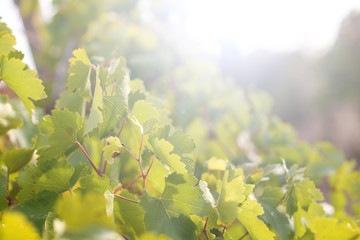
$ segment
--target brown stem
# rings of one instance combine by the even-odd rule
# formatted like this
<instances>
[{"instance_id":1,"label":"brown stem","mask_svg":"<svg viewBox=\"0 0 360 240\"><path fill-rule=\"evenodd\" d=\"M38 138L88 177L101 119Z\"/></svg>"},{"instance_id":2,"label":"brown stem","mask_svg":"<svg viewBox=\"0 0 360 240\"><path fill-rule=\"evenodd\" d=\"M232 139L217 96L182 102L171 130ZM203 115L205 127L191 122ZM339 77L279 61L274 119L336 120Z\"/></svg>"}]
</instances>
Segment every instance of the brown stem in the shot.
<instances>
[{"instance_id":1,"label":"brown stem","mask_svg":"<svg viewBox=\"0 0 360 240\"><path fill-rule=\"evenodd\" d=\"M107 165L107 161L105 161L104 168L102 174L104 175L106 172Z\"/></svg>"},{"instance_id":2,"label":"brown stem","mask_svg":"<svg viewBox=\"0 0 360 240\"><path fill-rule=\"evenodd\" d=\"M224 233L226 229L226 227L223 227L223 230L221 234L221 238L223 238Z\"/></svg>"},{"instance_id":3,"label":"brown stem","mask_svg":"<svg viewBox=\"0 0 360 240\"><path fill-rule=\"evenodd\" d=\"M205 222L204 227L202 231L198 237L199 240L204 232L206 237L208 240L209 240L209 237L206 231L206 227L208 222L208 218L210 217L207 217Z\"/></svg>"},{"instance_id":4,"label":"brown stem","mask_svg":"<svg viewBox=\"0 0 360 240\"><path fill-rule=\"evenodd\" d=\"M140 175L136 177L130 184L125 187L124 188L124 189L128 189L141 177L143 176L141 175Z\"/></svg>"},{"instance_id":5,"label":"brown stem","mask_svg":"<svg viewBox=\"0 0 360 240\"><path fill-rule=\"evenodd\" d=\"M72 195L73 195L72 189L70 187L68 190L71 196Z\"/></svg>"},{"instance_id":6,"label":"brown stem","mask_svg":"<svg viewBox=\"0 0 360 240\"><path fill-rule=\"evenodd\" d=\"M156 156L157 155L153 155L153 157L150 164L148 169L145 175L146 177L148 175L151 168L153 164L154 160Z\"/></svg>"},{"instance_id":7,"label":"brown stem","mask_svg":"<svg viewBox=\"0 0 360 240\"><path fill-rule=\"evenodd\" d=\"M126 116L122 122L119 132L117 135L118 139L123 129L125 123L128 119Z\"/></svg>"},{"instance_id":8,"label":"brown stem","mask_svg":"<svg viewBox=\"0 0 360 240\"><path fill-rule=\"evenodd\" d=\"M82 151L89 161L93 167L94 169L100 177L102 176L101 172L97 168L87 152L83 147L78 141L74 142L79 146Z\"/></svg>"},{"instance_id":9,"label":"brown stem","mask_svg":"<svg viewBox=\"0 0 360 240\"><path fill-rule=\"evenodd\" d=\"M249 233L248 231L240 238L238 239L241 240L246 237Z\"/></svg>"},{"instance_id":10,"label":"brown stem","mask_svg":"<svg viewBox=\"0 0 360 240\"><path fill-rule=\"evenodd\" d=\"M276 207L278 207L286 197L288 195L285 193L276 205Z\"/></svg>"},{"instance_id":11,"label":"brown stem","mask_svg":"<svg viewBox=\"0 0 360 240\"><path fill-rule=\"evenodd\" d=\"M135 154L130 151L123 143L122 145L127 152L134 158L136 159L134 160L138 160L138 159L135 155Z\"/></svg>"},{"instance_id":12,"label":"brown stem","mask_svg":"<svg viewBox=\"0 0 360 240\"><path fill-rule=\"evenodd\" d=\"M111 96L113 96L115 90L116 82L115 83L114 81L113 86L111 93Z\"/></svg>"},{"instance_id":13,"label":"brown stem","mask_svg":"<svg viewBox=\"0 0 360 240\"><path fill-rule=\"evenodd\" d=\"M130 199L116 194L113 195L124 200L126 200L134 203L139 204L139 202L135 200Z\"/></svg>"}]
</instances>

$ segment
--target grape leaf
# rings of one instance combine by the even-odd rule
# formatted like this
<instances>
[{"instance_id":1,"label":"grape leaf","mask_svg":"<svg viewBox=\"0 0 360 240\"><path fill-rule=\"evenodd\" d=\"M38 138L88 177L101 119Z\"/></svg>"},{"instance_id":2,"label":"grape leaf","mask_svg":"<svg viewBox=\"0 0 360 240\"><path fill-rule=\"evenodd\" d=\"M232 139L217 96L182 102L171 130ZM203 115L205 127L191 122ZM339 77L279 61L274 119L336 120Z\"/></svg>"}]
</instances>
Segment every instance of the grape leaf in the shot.
<instances>
[{"instance_id":1,"label":"grape leaf","mask_svg":"<svg viewBox=\"0 0 360 240\"><path fill-rule=\"evenodd\" d=\"M298 206L306 210L310 205L313 201L319 201L323 200L323 198L322 194L315 186L314 182L306 178L301 181L297 181L291 184L289 187L286 199L286 209L287 213L291 216L298 210Z\"/></svg>"},{"instance_id":2,"label":"grape leaf","mask_svg":"<svg viewBox=\"0 0 360 240\"><path fill-rule=\"evenodd\" d=\"M109 189L110 181L108 177L106 176L98 177L100 176L91 175L87 175L82 177L81 177L79 181L80 183L80 187L75 191L79 191L84 194L84 193L89 192L95 192L100 194L104 194L107 189Z\"/></svg>"},{"instance_id":3,"label":"grape leaf","mask_svg":"<svg viewBox=\"0 0 360 240\"><path fill-rule=\"evenodd\" d=\"M114 200L114 211L115 221L118 227L123 234L129 234L132 236L131 239L135 239L135 236L139 236L145 233L144 215L144 211L139 205L129 201L115 197ZM126 190L123 190L118 194L124 197L131 199L135 199L135 197Z\"/></svg>"},{"instance_id":4,"label":"grape leaf","mask_svg":"<svg viewBox=\"0 0 360 240\"><path fill-rule=\"evenodd\" d=\"M140 204L143 208L145 212L145 223L147 231L154 231L158 233L164 233L171 237L175 236L172 234L179 234L184 231L186 231L193 234L195 227L189 218L184 216L192 214L199 216L206 216L211 208L209 203L205 202L202 196L202 192L198 186L195 186L197 180L194 176L174 173L173 173L166 178L166 185L164 191L160 197L152 197L147 192L141 198ZM176 224L180 221L182 226Z\"/></svg>"},{"instance_id":5,"label":"grape leaf","mask_svg":"<svg viewBox=\"0 0 360 240\"><path fill-rule=\"evenodd\" d=\"M125 77L127 73L125 69L126 65L126 61L125 58L121 57L120 58L113 60L109 66L108 71L108 75L105 82L105 85L109 85L114 83L115 82L122 82L122 81Z\"/></svg>"},{"instance_id":6,"label":"grape leaf","mask_svg":"<svg viewBox=\"0 0 360 240\"><path fill-rule=\"evenodd\" d=\"M246 197L244 193L245 191L245 185L243 181L242 177L239 176L228 182L229 175L229 171L226 171L223 178L220 194L218 201L216 205L216 210L218 214L218 224L222 225L227 226L232 223L232 222L239 214L238 205L244 201Z\"/></svg>"},{"instance_id":7,"label":"grape leaf","mask_svg":"<svg viewBox=\"0 0 360 240\"><path fill-rule=\"evenodd\" d=\"M14 110L12 106L8 103L7 102L7 96L0 95L0 135L2 135L11 129L17 128L21 126L22 126L23 122L21 118Z\"/></svg>"},{"instance_id":8,"label":"grape leaf","mask_svg":"<svg viewBox=\"0 0 360 240\"><path fill-rule=\"evenodd\" d=\"M41 80L36 78L36 71L31 70L25 68L25 63L21 62L21 60L12 58L13 59L4 59L1 63L1 71L0 78L17 94L24 104L32 116L32 110L36 109L32 101L33 100L38 100L46 98L47 96L44 90L44 87Z\"/></svg>"},{"instance_id":9,"label":"grape leaf","mask_svg":"<svg viewBox=\"0 0 360 240\"><path fill-rule=\"evenodd\" d=\"M103 91L100 85L99 71L97 71L96 78L96 82L95 86L94 95L91 108L89 117L87 120L86 124L85 133L83 134L86 134L90 132L94 129L98 127L99 124L103 122L103 116L102 112L103 106L103 98L102 91Z\"/></svg>"},{"instance_id":10,"label":"grape leaf","mask_svg":"<svg viewBox=\"0 0 360 240\"><path fill-rule=\"evenodd\" d=\"M352 239L356 240L360 239L360 228L358 227L355 229L351 227L348 226L351 225L345 222L338 223L338 220L335 218L316 218L314 224L315 238L319 240L327 240L348 239Z\"/></svg>"},{"instance_id":11,"label":"grape leaf","mask_svg":"<svg viewBox=\"0 0 360 240\"><path fill-rule=\"evenodd\" d=\"M35 149L31 149L23 148L21 149L14 149L5 153L5 154L0 157L0 161L3 161L7 167L8 169L7 171L9 175L10 174L18 171L26 165L32 158Z\"/></svg>"},{"instance_id":12,"label":"grape leaf","mask_svg":"<svg viewBox=\"0 0 360 240\"><path fill-rule=\"evenodd\" d=\"M17 211L21 212L26 215L28 219L32 222L39 232L43 230L43 225L48 215L48 214L52 209L58 196L58 194L54 192L44 191L40 191L35 199L28 199L23 202L20 204L15 206L14 210Z\"/></svg>"},{"instance_id":13,"label":"grape leaf","mask_svg":"<svg viewBox=\"0 0 360 240\"><path fill-rule=\"evenodd\" d=\"M106 209L106 202L104 196L93 192L88 193L84 195L76 194L72 196L66 196L58 201L55 205L55 209L58 214L60 218L66 222L67 229L71 229L81 227L88 225L111 226L111 217L107 216Z\"/></svg>"},{"instance_id":14,"label":"grape leaf","mask_svg":"<svg viewBox=\"0 0 360 240\"><path fill-rule=\"evenodd\" d=\"M118 95L113 95L115 96L104 96L103 101L103 122L99 124L99 137L102 138L108 136L113 130L119 121L121 121L126 113L126 107L125 100L122 96Z\"/></svg>"},{"instance_id":15,"label":"grape leaf","mask_svg":"<svg viewBox=\"0 0 360 240\"><path fill-rule=\"evenodd\" d=\"M31 164L25 168L25 170L18 175L17 181L22 189L18 194L18 198L21 202L27 199L36 198L36 193L45 190L58 193L66 191L72 187L70 180L74 172L74 169L66 160L58 161L53 160L46 163L49 166L36 166L35 164Z\"/></svg>"},{"instance_id":16,"label":"grape leaf","mask_svg":"<svg viewBox=\"0 0 360 240\"><path fill-rule=\"evenodd\" d=\"M67 91L65 91L61 93L59 99L56 101L55 108L60 109L64 109L66 108L72 112L78 112L80 115L84 107L83 106L84 102L78 93L79 92L71 93Z\"/></svg>"},{"instance_id":17,"label":"grape leaf","mask_svg":"<svg viewBox=\"0 0 360 240\"><path fill-rule=\"evenodd\" d=\"M26 218L23 214L16 212L5 212L2 217L1 223L0 226L0 239L24 239L39 240L41 239L38 233L35 228Z\"/></svg>"},{"instance_id":18,"label":"grape leaf","mask_svg":"<svg viewBox=\"0 0 360 240\"><path fill-rule=\"evenodd\" d=\"M277 209L277 206L281 200L284 195L280 187L265 187L264 192L258 199L258 201L262 206L264 211L264 215L260 216L259 218L272 226L277 234L281 240L286 240L290 234L291 230L288 217Z\"/></svg>"},{"instance_id":19,"label":"grape leaf","mask_svg":"<svg viewBox=\"0 0 360 240\"><path fill-rule=\"evenodd\" d=\"M52 116L46 119L49 123L48 124L52 131L48 139L48 142L50 146L48 150L47 149L47 154L51 154L53 157L61 155L68 151L74 150L77 146L75 142L77 141L81 142L83 138L84 128L84 119L77 113L73 113L66 109L62 110L52 110Z\"/></svg>"},{"instance_id":20,"label":"grape leaf","mask_svg":"<svg viewBox=\"0 0 360 240\"><path fill-rule=\"evenodd\" d=\"M73 51L74 58L69 59L70 64L68 82L68 91L73 92L77 91L82 98L89 102L91 99L92 94L91 93L91 84L90 79L91 67L91 63L84 49L77 49Z\"/></svg>"},{"instance_id":21,"label":"grape leaf","mask_svg":"<svg viewBox=\"0 0 360 240\"><path fill-rule=\"evenodd\" d=\"M152 166L147 177L146 178L146 188L150 195L155 197L159 197L163 192L165 187L165 178L168 173L169 175L169 170L164 167L160 162L160 161L155 158Z\"/></svg>"},{"instance_id":22,"label":"grape leaf","mask_svg":"<svg viewBox=\"0 0 360 240\"><path fill-rule=\"evenodd\" d=\"M241 206L241 210L242 210L238 216L237 217L238 220L242 223L249 233L252 239L257 239L266 240L270 239L272 240L275 235L268 228L263 221L262 221L256 216L261 215L264 213L262 208L261 205L256 202L256 200L246 200Z\"/></svg>"},{"instance_id":23,"label":"grape leaf","mask_svg":"<svg viewBox=\"0 0 360 240\"><path fill-rule=\"evenodd\" d=\"M175 154L171 153L174 148L172 144L164 139L152 138L149 141L152 147L153 152L155 153L158 159L159 159L166 164L173 170L179 173L184 173L188 171L185 168L186 165L182 162L180 160L180 156L179 156Z\"/></svg>"},{"instance_id":24,"label":"grape leaf","mask_svg":"<svg viewBox=\"0 0 360 240\"><path fill-rule=\"evenodd\" d=\"M129 114L129 119L135 119L143 126L145 122L153 118L159 118L159 114L155 108L153 107L151 103L145 103L144 100L138 100L134 105L130 115Z\"/></svg>"},{"instance_id":25,"label":"grape leaf","mask_svg":"<svg viewBox=\"0 0 360 240\"><path fill-rule=\"evenodd\" d=\"M8 206L8 200L6 199L8 186L7 179L7 178L4 174L0 173L0 212L7 208Z\"/></svg>"},{"instance_id":26,"label":"grape leaf","mask_svg":"<svg viewBox=\"0 0 360 240\"><path fill-rule=\"evenodd\" d=\"M16 50L12 47L16 44L16 41L13 35L5 31L1 32L0 33L0 56L8 56L9 53Z\"/></svg>"},{"instance_id":27,"label":"grape leaf","mask_svg":"<svg viewBox=\"0 0 360 240\"><path fill-rule=\"evenodd\" d=\"M107 143L103 149L104 153L103 158L104 156L104 160L108 161L108 164L112 164L114 162L114 158L119 154L123 152L125 149L122 145L118 137L109 137L105 139Z\"/></svg>"}]
</instances>

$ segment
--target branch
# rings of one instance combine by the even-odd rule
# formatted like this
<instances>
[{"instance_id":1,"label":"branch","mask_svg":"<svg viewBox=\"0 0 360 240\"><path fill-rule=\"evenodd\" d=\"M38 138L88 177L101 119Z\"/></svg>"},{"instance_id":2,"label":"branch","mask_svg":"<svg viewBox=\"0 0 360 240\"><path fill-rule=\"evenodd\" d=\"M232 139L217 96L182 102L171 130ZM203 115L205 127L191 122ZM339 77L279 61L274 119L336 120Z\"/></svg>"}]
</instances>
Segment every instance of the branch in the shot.
<instances>
[{"instance_id":1,"label":"branch","mask_svg":"<svg viewBox=\"0 0 360 240\"><path fill-rule=\"evenodd\" d=\"M210 239L206 231L206 228L208 220L209 217L207 217L205 222L204 227L202 231L198 237L199 240L204 232L206 237L208 240Z\"/></svg>"},{"instance_id":2,"label":"branch","mask_svg":"<svg viewBox=\"0 0 360 240\"><path fill-rule=\"evenodd\" d=\"M118 139L123 129L125 123L128 119L126 116L122 122L119 132L117 135Z\"/></svg>"},{"instance_id":3,"label":"branch","mask_svg":"<svg viewBox=\"0 0 360 240\"><path fill-rule=\"evenodd\" d=\"M135 160L139 160L138 159L127 147L123 144L122 145L127 152L131 155L132 155L133 158L135 158Z\"/></svg>"},{"instance_id":4,"label":"branch","mask_svg":"<svg viewBox=\"0 0 360 240\"><path fill-rule=\"evenodd\" d=\"M125 200L138 204L139 204L139 202L135 200L130 199L116 194L114 194L114 196L122 199Z\"/></svg>"},{"instance_id":5,"label":"branch","mask_svg":"<svg viewBox=\"0 0 360 240\"><path fill-rule=\"evenodd\" d=\"M102 174L99 169L98 170L94 163L91 159L87 152L83 147L78 141L74 142L77 144L85 155L86 156L93 167L94 169L101 178Z\"/></svg>"},{"instance_id":6,"label":"branch","mask_svg":"<svg viewBox=\"0 0 360 240\"><path fill-rule=\"evenodd\" d=\"M128 189L141 177L143 176L141 175L140 175L136 177L130 184L125 187L124 188L124 189Z\"/></svg>"},{"instance_id":7,"label":"branch","mask_svg":"<svg viewBox=\"0 0 360 240\"><path fill-rule=\"evenodd\" d=\"M241 240L246 237L249 233L248 231L240 238L238 239Z\"/></svg>"}]
</instances>

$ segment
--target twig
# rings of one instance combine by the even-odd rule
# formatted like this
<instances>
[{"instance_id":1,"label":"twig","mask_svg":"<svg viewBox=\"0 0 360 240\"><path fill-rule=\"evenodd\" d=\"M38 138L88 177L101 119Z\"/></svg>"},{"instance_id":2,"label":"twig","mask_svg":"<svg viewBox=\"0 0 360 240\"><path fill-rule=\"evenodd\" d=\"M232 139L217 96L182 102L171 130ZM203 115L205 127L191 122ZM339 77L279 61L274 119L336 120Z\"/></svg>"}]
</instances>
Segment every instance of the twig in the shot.
<instances>
[{"instance_id":1,"label":"twig","mask_svg":"<svg viewBox=\"0 0 360 240\"><path fill-rule=\"evenodd\" d=\"M136 161L137 160L139 159L135 156L136 155L132 153L131 150L129 150L123 143L122 145L126 151L130 153L130 155L132 155L133 159L134 157Z\"/></svg>"},{"instance_id":2,"label":"twig","mask_svg":"<svg viewBox=\"0 0 360 240\"><path fill-rule=\"evenodd\" d=\"M223 238L224 233L226 229L225 225L223 228L222 234L221 232L221 238Z\"/></svg>"},{"instance_id":3,"label":"twig","mask_svg":"<svg viewBox=\"0 0 360 240\"><path fill-rule=\"evenodd\" d=\"M153 157L150 164L148 169L145 175L145 177L148 175L151 168L153 164L154 160L156 156L157 155L153 155Z\"/></svg>"},{"instance_id":4,"label":"twig","mask_svg":"<svg viewBox=\"0 0 360 240\"><path fill-rule=\"evenodd\" d=\"M141 175L140 175L136 177L130 184L125 187L124 188L124 189L128 189L141 177L143 176Z\"/></svg>"},{"instance_id":5,"label":"twig","mask_svg":"<svg viewBox=\"0 0 360 240\"><path fill-rule=\"evenodd\" d=\"M102 174L104 175L106 173L107 161L105 161L104 168Z\"/></svg>"},{"instance_id":6,"label":"twig","mask_svg":"<svg viewBox=\"0 0 360 240\"><path fill-rule=\"evenodd\" d=\"M240 238L238 239L241 240L246 237L249 233L248 231Z\"/></svg>"},{"instance_id":7,"label":"twig","mask_svg":"<svg viewBox=\"0 0 360 240\"><path fill-rule=\"evenodd\" d=\"M208 240L209 240L209 237L206 231L206 227L208 222L208 218L210 217L207 217L205 222L204 227L202 231L198 237L199 240L204 232L206 237Z\"/></svg>"},{"instance_id":8,"label":"twig","mask_svg":"<svg viewBox=\"0 0 360 240\"><path fill-rule=\"evenodd\" d=\"M126 116L122 122L119 132L117 135L117 137L119 137L123 129L125 123L128 119Z\"/></svg>"},{"instance_id":9,"label":"twig","mask_svg":"<svg viewBox=\"0 0 360 240\"><path fill-rule=\"evenodd\" d=\"M78 141L74 142L78 145L89 161L90 162L94 169L101 178L102 174L99 170L95 165L93 161L91 159L87 152L83 147Z\"/></svg>"},{"instance_id":10,"label":"twig","mask_svg":"<svg viewBox=\"0 0 360 240\"><path fill-rule=\"evenodd\" d=\"M114 81L113 86L111 93L111 96L113 96L116 84L116 81L115 83Z\"/></svg>"},{"instance_id":11,"label":"twig","mask_svg":"<svg viewBox=\"0 0 360 240\"><path fill-rule=\"evenodd\" d=\"M124 200L126 200L134 203L139 204L139 202L135 200L130 199L116 194L113 195Z\"/></svg>"}]
</instances>

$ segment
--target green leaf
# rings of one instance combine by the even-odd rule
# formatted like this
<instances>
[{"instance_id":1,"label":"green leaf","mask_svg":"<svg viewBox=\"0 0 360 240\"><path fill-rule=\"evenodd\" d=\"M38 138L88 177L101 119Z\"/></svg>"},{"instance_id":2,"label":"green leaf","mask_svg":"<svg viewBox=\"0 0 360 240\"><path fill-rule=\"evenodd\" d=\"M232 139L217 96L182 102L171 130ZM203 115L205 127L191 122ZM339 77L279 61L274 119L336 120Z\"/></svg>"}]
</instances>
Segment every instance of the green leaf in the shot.
<instances>
[{"instance_id":1,"label":"green leaf","mask_svg":"<svg viewBox=\"0 0 360 240\"><path fill-rule=\"evenodd\" d=\"M261 205L256 202L256 200L246 200L241 206L241 210L242 210L238 216L237 217L238 220L242 223L249 233L252 239L270 240L274 239L275 234L270 231L264 222L260 220L257 216L262 214L264 213L262 208Z\"/></svg>"},{"instance_id":2,"label":"green leaf","mask_svg":"<svg viewBox=\"0 0 360 240\"><path fill-rule=\"evenodd\" d=\"M23 122L21 118L14 110L12 106L8 103L7 102L7 96L0 95L0 135L2 135L11 129L14 129L19 127L22 126Z\"/></svg>"},{"instance_id":3,"label":"green leaf","mask_svg":"<svg viewBox=\"0 0 360 240\"><path fill-rule=\"evenodd\" d=\"M348 223L344 222L338 223L338 219L332 218L317 218L314 223L315 227L315 239L320 240L325 240L350 239L348 240L353 239L358 240L360 235L360 230L358 226L357 229L352 228Z\"/></svg>"},{"instance_id":4,"label":"green leaf","mask_svg":"<svg viewBox=\"0 0 360 240\"><path fill-rule=\"evenodd\" d=\"M163 192L165 187L165 179L166 175L168 175L170 171L163 166L160 162L160 161L155 158L152 166L147 177L146 178L146 188L150 195L155 197L159 197Z\"/></svg>"},{"instance_id":5,"label":"green leaf","mask_svg":"<svg viewBox=\"0 0 360 240\"><path fill-rule=\"evenodd\" d=\"M103 106L103 98L102 91L103 91L100 85L99 71L97 71L96 78L96 82L92 104L89 117L87 120L86 125L85 131L84 135L90 132L94 129L98 127L99 124L103 122L103 116L102 112Z\"/></svg>"},{"instance_id":6,"label":"green leaf","mask_svg":"<svg viewBox=\"0 0 360 240\"><path fill-rule=\"evenodd\" d=\"M32 222L39 232L43 230L44 223L48 215L49 211L51 211L52 210L56 200L58 196L58 194L54 192L42 191L37 194L37 197L34 199L30 199L26 200L20 204L15 206L14 210L17 211L21 212L26 215L28 219Z\"/></svg>"},{"instance_id":7,"label":"green leaf","mask_svg":"<svg viewBox=\"0 0 360 240\"><path fill-rule=\"evenodd\" d=\"M35 149L31 149L23 148L21 149L14 149L5 153L5 154L1 156L0 161L4 162L8 169L7 170L8 174L10 174L18 171L26 165L32 158Z\"/></svg>"},{"instance_id":8,"label":"green leaf","mask_svg":"<svg viewBox=\"0 0 360 240\"><path fill-rule=\"evenodd\" d=\"M47 151L48 154L52 154L53 157L62 155L67 152L71 152L78 147L75 142L77 141L81 142L83 138L84 128L84 119L77 113L73 113L66 109L62 110L52 110L52 116L45 120L49 121L48 125L52 126L52 131L48 139L50 147Z\"/></svg>"},{"instance_id":9,"label":"green leaf","mask_svg":"<svg viewBox=\"0 0 360 240\"><path fill-rule=\"evenodd\" d=\"M74 58L69 59L70 64L68 82L68 91L73 92L77 91L82 98L89 102L91 99L92 94L91 93L91 84L90 79L91 67L91 63L84 49L77 49L73 51Z\"/></svg>"},{"instance_id":10,"label":"green leaf","mask_svg":"<svg viewBox=\"0 0 360 240\"><path fill-rule=\"evenodd\" d=\"M81 177L79 182L81 187L76 190L77 191L79 191L84 194L84 193L89 192L95 192L100 194L104 194L107 189L109 189L110 185L110 181L108 177L106 176L99 177L98 175L88 175L83 177Z\"/></svg>"},{"instance_id":11,"label":"green leaf","mask_svg":"<svg viewBox=\"0 0 360 240\"><path fill-rule=\"evenodd\" d=\"M104 160L108 161L108 164L113 164L114 160L115 157L123 152L125 149L122 145L118 137L109 137L105 139L107 143L103 149L104 153L103 158L104 156Z\"/></svg>"},{"instance_id":12,"label":"green leaf","mask_svg":"<svg viewBox=\"0 0 360 240\"><path fill-rule=\"evenodd\" d=\"M53 160L53 161L46 162L47 166L37 166L34 164L27 166L24 171L19 174L17 181L22 189L18 195L18 199L21 201L32 198L36 198L36 193L45 190L53 192L60 193L66 191L73 186L69 183L74 172L74 169L66 160L58 161Z\"/></svg>"},{"instance_id":13,"label":"green leaf","mask_svg":"<svg viewBox=\"0 0 360 240\"><path fill-rule=\"evenodd\" d=\"M55 108L60 109L64 109L66 108L72 112L77 112L80 114L81 114L83 109L84 101L77 92L73 93L67 92L69 91L65 91L61 93L59 99L56 101Z\"/></svg>"},{"instance_id":14,"label":"green leaf","mask_svg":"<svg viewBox=\"0 0 360 240\"><path fill-rule=\"evenodd\" d=\"M153 107L151 103L145 103L144 100L140 100L136 102L135 102L134 106L128 119L137 120L140 124L142 127L144 124L144 123L153 118L159 118L159 114L155 108Z\"/></svg>"},{"instance_id":15,"label":"green leaf","mask_svg":"<svg viewBox=\"0 0 360 240\"><path fill-rule=\"evenodd\" d=\"M159 159L167 165L173 170L179 173L186 173L187 171L185 168L186 165L182 162L179 160L182 159L178 155L171 153L174 149L173 145L169 142L163 139L153 138L152 137L149 141L152 147L153 152L155 153L158 159Z\"/></svg>"},{"instance_id":16,"label":"green leaf","mask_svg":"<svg viewBox=\"0 0 360 240\"><path fill-rule=\"evenodd\" d=\"M7 179L7 178L4 174L0 173L0 212L7 208L8 206L8 200L6 199L8 186Z\"/></svg>"},{"instance_id":17,"label":"green leaf","mask_svg":"<svg viewBox=\"0 0 360 240\"><path fill-rule=\"evenodd\" d=\"M269 187L269 186L264 189L264 193L257 199L263 208L265 214L259 217L259 218L265 222L273 227L280 240L284 240L287 239L291 232L290 224L288 217L277 209L277 206L281 200L284 195L280 187Z\"/></svg>"},{"instance_id":18,"label":"green leaf","mask_svg":"<svg viewBox=\"0 0 360 240\"><path fill-rule=\"evenodd\" d=\"M310 180L306 178L301 181L297 181L291 184L288 191L286 199L286 209L287 213L291 216L298 210L298 206L306 210L310 205L313 201L319 201L323 200L323 198L322 194L316 187L314 183Z\"/></svg>"},{"instance_id":19,"label":"green leaf","mask_svg":"<svg viewBox=\"0 0 360 240\"><path fill-rule=\"evenodd\" d=\"M108 75L105 82L105 85L109 85L114 83L115 82L122 82L125 77L127 73L125 69L126 65L126 61L125 58L121 57L120 58L113 60L109 66L108 71Z\"/></svg>"},{"instance_id":20,"label":"green leaf","mask_svg":"<svg viewBox=\"0 0 360 240\"><path fill-rule=\"evenodd\" d=\"M244 201L246 197L245 193L245 185L241 176L237 177L228 182L229 172L230 171L226 171L223 178L222 185L219 198L216 206L216 210L219 216L218 220L218 224L226 226L230 225L235 218L239 215L238 205Z\"/></svg>"},{"instance_id":21,"label":"green leaf","mask_svg":"<svg viewBox=\"0 0 360 240\"><path fill-rule=\"evenodd\" d=\"M103 122L99 124L99 137L102 138L109 136L118 123L123 120L123 118L126 114L127 109L124 97L123 97L119 95L116 95L112 96L104 96L103 101Z\"/></svg>"},{"instance_id":22,"label":"green leaf","mask_svg":"<svg viewBox=\"0 0 360 240\"><path fill-rule=\"evenodd\" d=\"M144 215L144 211L139 205L129 201L115 197L114 200L114 210L115 222L121 233L125 234L129 234L132 236L131 239L135 239L135 236L139 236L145 233ZM124 197L131 199L135 199L135 197L126 190L123 190L118 194Z\"/></svg>"},{"instance_id":23,"label":"green leaf","mask_svg":"<svg viewBox=\"0 0 360 240\"><path fill-rule=\"evenodd\" d=\"M1 63L1 71L0 78L17 94L24 104L32 116L32 110L36 109L32 101L33 100L38 100L46 98L47 96L44 90L44 87L41 80L36 78L36 71L31 70L25 68L25 63L21 62L21 60L12 58L13 59L4 59Z\"/></svg>"},{"instance_id":24,"label":"green leaf","mask_svg":"<svg viewBox=\"0 0 360 240\"><path fill-rule=\"evenodd\" d=\"M90 192L84 195L75 194L72 196L66 196L59 200L55 205L55 209L61 219L65 221L67 229L75 229L81 227L90 225L111 226L111 217L107 216L106 209L106 202L103 194L93 193L95 192Z\"/></svg>"},{"instance_id":25,"label":"green leaf","mask_svg":"<svg viewBox=\"0 0 360 240\"><path fill-rule=\"evenodd\" d=\"M166 234L170 237L178 236L178 234L187 234L191 233L192 237L195 229L194 223L186 216L191 214L199 216L206 216L211 208L209 203L205 202L202 196L202 192L198 186L196 186L197 180L194 176L174 173L167 177L166 184L163 194L159 197L151 197L147 192L141 199L140 204L143 208L145 212L145 223L147 231L154 231L157 233L162 233ZM177 225L180 221L182 226Z\"/></svg>"},{"instance_id":26,"label":"green leaf","mask_svg":"<svg viewBox=\"0 0 360 240\"><path fill-rule=\"evenodd\" d=\"M16 50L13 47L16 43L15 37L12 34L5 31L1 32L0 33L0 56L8 56L9 53Z\"/></svg>"}]
</instances>

